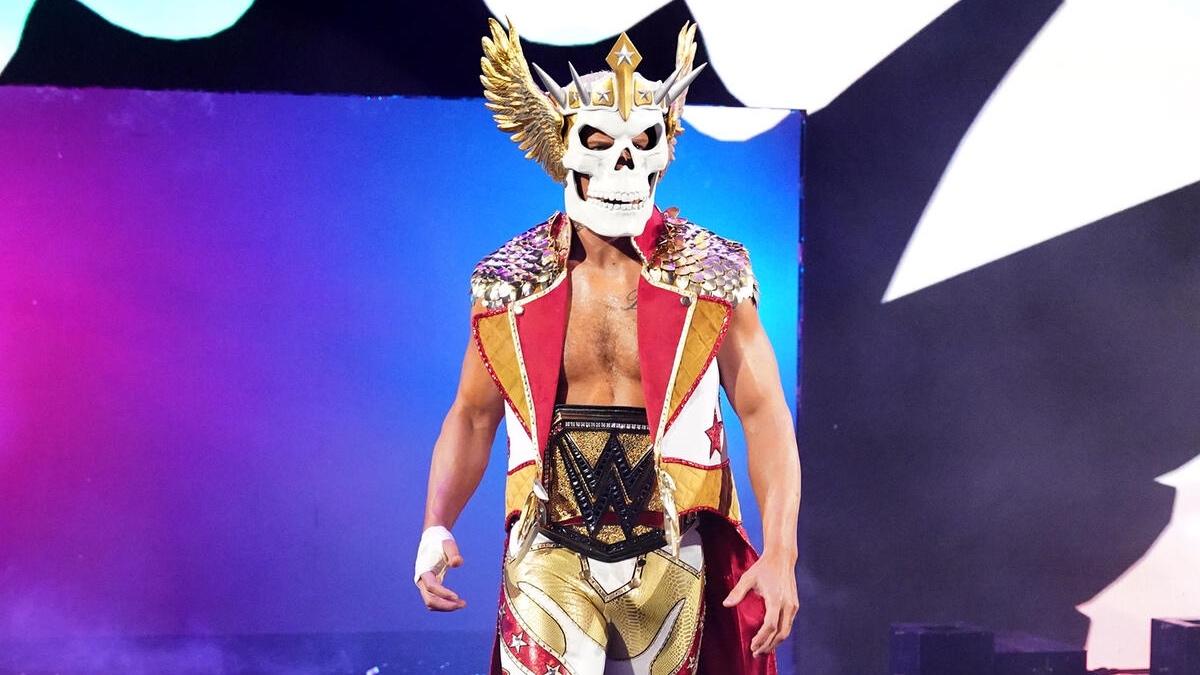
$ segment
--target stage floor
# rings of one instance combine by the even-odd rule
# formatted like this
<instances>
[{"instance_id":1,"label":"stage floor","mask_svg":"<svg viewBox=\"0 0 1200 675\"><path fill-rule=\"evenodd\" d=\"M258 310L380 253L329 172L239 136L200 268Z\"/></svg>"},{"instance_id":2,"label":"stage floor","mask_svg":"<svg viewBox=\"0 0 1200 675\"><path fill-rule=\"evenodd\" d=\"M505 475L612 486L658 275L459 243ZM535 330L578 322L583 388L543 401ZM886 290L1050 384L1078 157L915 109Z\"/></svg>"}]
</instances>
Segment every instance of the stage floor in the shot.
<instances>
[{"instance_id":1,"label":"stage floor","mask_svg":"<svg viewBox=\"0 0 1200 675\"><path fill-rule=\"evenodd\" d=\"M321 674L392 675L411 674L482 675L488 671L492 633L447 631L412 631L333 634L277 634L222 636L93 637L28 641L0 641L0 675L100 674L143 675L210 673L313 675Z\"/></svg>"}]
</instances>

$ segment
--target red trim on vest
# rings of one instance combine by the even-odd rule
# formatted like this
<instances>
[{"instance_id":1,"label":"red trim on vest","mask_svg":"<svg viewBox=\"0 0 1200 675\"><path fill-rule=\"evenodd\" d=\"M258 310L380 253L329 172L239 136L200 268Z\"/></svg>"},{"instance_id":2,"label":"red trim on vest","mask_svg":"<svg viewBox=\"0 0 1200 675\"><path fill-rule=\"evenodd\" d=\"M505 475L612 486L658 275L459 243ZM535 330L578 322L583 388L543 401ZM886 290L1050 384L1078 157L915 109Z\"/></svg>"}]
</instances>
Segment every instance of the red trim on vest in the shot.
<instances>
[{"instance_id":1,"label":"red trim on vest","mask_svg":"<svg viewBox=\"0 0 1200 675\"><path fill-rule=\"evenodd\" d=\"M553 412L556 400L565 342L568 307L570 296L570 280L569 275L544 295L522 305L523 311L516 315L516 326L531 397L530 405L531 415L536 421L537 438L534 439L539 456L543 456L548 439Z\"/></svg>"},{"instance_id":2,"label":"red trim on vest","mask_svg":"<svg viewBox=\"0 0 1200 675\"><path fill-rule=\"evenodd\" d=\"M561 212L556 212L551 216L550 223L550 235L553 240L557 240L563 226L569 222L569 219L565 213Z\"/></svg>"},{"instance_id":3,"label":"red trim on vest","mask_svg":"<svg viewBox=\"0 0 1200 675\"><path fill-rule=\"evenodd\" d=\"M660 235L665 227L665 221L662 213L657 207L653 207L652 213L644 227L642 233L631 239L641 252L646 261L651 261L656 250Z\"/></svg>"},{"instance_id":4,"label":"red trim on vest","mask_svg":"<svg viewBox=\"0 0 1200 675\"><path fill-rule=\"evenodd\" d=\"M698 301L708 301L724 305L726 309L724 320L716 341L705 360L704 365L699 371L699 375L693 381L677 407L676 407L667 423L666 429L670 428L689 400L711 364L716 357L731 325L733 308L732 304L725 300L706 296L702 296ZM683 341L688 336L682 336Z\"/></svg>"},{"instance_id":5,"label":"red trim on vest","mask_svg":"<svg viewBox=\"0 0 1200 675\"><path fill-rule=\"evenodd\" d=\"M689 308L680 301L682 295L657 287L641 277L638 284L637 311L638 348L643 392L651 438L656 440L667 390L674 372L674 362Z\"/></svg>"},{"instance_id":6,"label":"red trim on vest","mask_svg":"<svg viewBox=\"0 0 1200 675\"><path fill-rule=\"evenodd\" d=\"M680 517L687 515L705 513L713 515L721 518L737 529L748 546L752 546L749 541L748 535L742 528L741 521L732 518L727 514L717 508L709 506L697 506L680 511Z\"/></svg>"},{"instance_id":7,"label":"red trim on vest","mask_svg":"<svg viewBox=\"0 0 1200 675\"><path fill-rule=\"evenodd\" d=\"M507 475L511 475L520 470L528 466L536 464L535 460L530 459L526 461L507 471Z\"/></svg>"},{"instance_id":8,"label":"red trim on vest","mask_svg":"<svg viewBox=\"0 0 1200 675\"><path fill-rule=\"evenodd\" d=\"M706 465L700 464L681 458L664 456L661 460L664 463L672 463L679 464L703 470L715 470L722 469L729 466L729 461L728 456L718 464L714 465Z\"/></svg>"},{"instance_id":9,"label":"red trim on vest","mask_svg":"<svg viewBox=\"0 0 1200 675\"><path fill-rule=\"evenodd\" d=\"M507 534L519 518L521 514L521 509L514 509L505 515L504 532Z\"/></svg>"}]
</instances>

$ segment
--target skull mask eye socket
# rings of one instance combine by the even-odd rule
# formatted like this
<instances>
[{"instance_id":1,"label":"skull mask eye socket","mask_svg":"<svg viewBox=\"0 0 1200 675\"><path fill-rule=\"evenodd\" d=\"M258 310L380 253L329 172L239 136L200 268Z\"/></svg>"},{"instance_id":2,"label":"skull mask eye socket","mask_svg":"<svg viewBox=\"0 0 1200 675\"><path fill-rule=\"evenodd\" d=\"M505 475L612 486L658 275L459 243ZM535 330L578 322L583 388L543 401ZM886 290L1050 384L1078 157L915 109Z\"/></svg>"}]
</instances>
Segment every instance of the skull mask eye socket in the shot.
<instances>
[{"instance_id":1,"label":"skull mask eye socket","mask_svg":"<svg viewBox=\"0 0 1200 675\"><path fill-rule=\"evenodd\" d=\"M590 150L607 150L614 145L615 139L609 134L591 125L582 125L578 133L579 140L584 147ZM662 125L655 124L645 129L631 140L632 145L638 150L647 151L656 147L662 138Z\"/></svg>"},{"instance_id":2,"label":"skull mask eye socket","mask_svg":"<svg viewBox=\"0 0 1200 675\"><path fill-rule=\"evenodd\" d=\"M645 151L650 150L656 147L661 139L662 133L661 125L656 124L646 129L633 139L632 142L637 149Z\"/></svg>"},{"instance_id":3,"label":"skull mask eye socket","mask_svg":"<svg viewBox=\"0 0 1200 675\"><path fill-rule=\"evenodd\" d=\"M605 150L611 148L615 142L613 137L601 130L590 125L583 125L580 129L578 135L580 141L584 147L590 150Z\"/></svg>"}]
</instances>

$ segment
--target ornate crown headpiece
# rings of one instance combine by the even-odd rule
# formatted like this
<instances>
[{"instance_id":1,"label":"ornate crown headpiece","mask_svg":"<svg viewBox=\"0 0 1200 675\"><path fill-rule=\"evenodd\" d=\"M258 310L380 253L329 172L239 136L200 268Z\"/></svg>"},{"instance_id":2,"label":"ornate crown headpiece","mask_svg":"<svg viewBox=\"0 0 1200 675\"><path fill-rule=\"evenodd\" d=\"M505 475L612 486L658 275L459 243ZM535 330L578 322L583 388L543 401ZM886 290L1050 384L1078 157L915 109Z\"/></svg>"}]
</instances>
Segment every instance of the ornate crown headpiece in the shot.
<instances>
[{"instance_id":1,"label":"ornate crown headpiece","mask_svg":"<svg viewBox=\"0 0 1200 675\"><path fill-rule=\"evenodd\" d=\"M611 109L627 119L633 108L655 107L663 112L668 138L682 134L681 117L687 89L707 64L692 68L696 49L694 24L686 21L678 36L675 70L662 82L650 81L636 71L643 58L626 34L622 33L608 54L607 61L612 71L582 78L570 63L571 84L562 87L540 67L526 62L515 26L509 19L507 32L495 19L489 18L490 37L482 38L481 79L487 104L499 128L509 133L527 158L536 160L555 181L562 182L567 175L561 161L566 148L565 133L569 131L572 115L581 110ZM545 87L545 92L533 80L530 64Z\"/></svg>"}]
</instances>

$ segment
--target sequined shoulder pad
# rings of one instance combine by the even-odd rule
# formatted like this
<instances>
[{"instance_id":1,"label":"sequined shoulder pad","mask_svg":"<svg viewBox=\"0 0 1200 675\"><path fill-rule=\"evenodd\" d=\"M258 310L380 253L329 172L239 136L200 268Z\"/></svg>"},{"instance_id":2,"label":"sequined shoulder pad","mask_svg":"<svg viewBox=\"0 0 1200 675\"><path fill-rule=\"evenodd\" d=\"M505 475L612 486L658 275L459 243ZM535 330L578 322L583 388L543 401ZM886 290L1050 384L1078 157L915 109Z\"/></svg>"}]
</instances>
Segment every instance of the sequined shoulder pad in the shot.
<instances>
[{"instance_id":1,"label":"sequined shoulder pad","mask_svg":"<svg viewBox=\"0 0 1200 675\"><path fill-rule=\"evenodd\" d=\"M683 290L690 290L700 295L724 300L735 306L748 299L757 305L759 296L758 284L751 267L748 250L741 243L721 237L708 230L677 216L665 218L665 229L648 268L651 278Z\"/></svg>"},{"instance_id":2,"label":"sequined shoulder pad","mask_svg":"<svg viewBox=\"0 0 1200 675\"><path fill-rule=\"evenodd\" d=\"M471 292L473 301L482 303L486 309L497 309L545 289L554 282L563 268L563 261L553 236L552 229L554 217L509 240L494 252L484 257L475 267L470 280Z\"/></svg>"}]
</instances>

